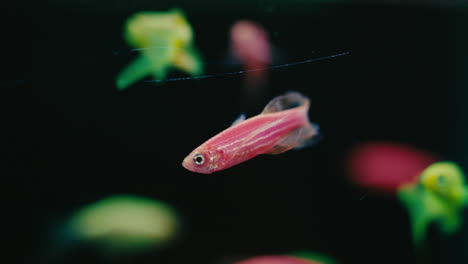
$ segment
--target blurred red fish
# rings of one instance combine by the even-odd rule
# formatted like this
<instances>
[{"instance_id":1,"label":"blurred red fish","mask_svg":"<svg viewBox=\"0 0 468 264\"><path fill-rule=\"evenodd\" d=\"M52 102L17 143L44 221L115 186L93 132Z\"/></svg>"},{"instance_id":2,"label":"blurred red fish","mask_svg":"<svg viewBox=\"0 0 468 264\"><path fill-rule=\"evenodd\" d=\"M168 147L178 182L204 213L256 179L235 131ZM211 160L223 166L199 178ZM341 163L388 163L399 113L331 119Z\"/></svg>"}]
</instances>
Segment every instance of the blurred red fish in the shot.
<instances>
[{"instance_id":1,"label":"blurred red fish","mask_svg":"<svg viewBox=\"0 0 468 264\"><path fill-rule=\"evenodd\" d=\"M242 62L246 71L246 77L244 87L246 97L259 96L267 79L267 68L271 61L271 49L268 34L261 26L253 22L245 20L241 20L233 25L230 32L231 44L231 50L234 56Z\"/></svg>"},{"instance_id":2,"label":"blurred red fish","mask_svg":"<svg viewBox=\"0 0 468 264\"><path fill-rule=\"evenodd\" d=\"M430 165L437 161L437 157L415 148L401 144L381 142L360 144L356 146L349 152L348 159L348 170L352 181L356 184L371 190L393 193L397 191L402 185L409 184L416 182L421 172Z\"/></svg>"},{"instance_id":3,"label":"blurred red fish","mask_svg":"<svg viewBox=\"0 0 468 264\"><path fill-rule=\"evenodd\" d=\"M241 118L235 121L232 126L207 141L190 153L184 160L182 165L187 169L194 172L207 174L225 169L250 159L261 154L278 154L294 148L300 148L312 142L319 133L318 126L310 122L307 115L310 103L308 98L296 92L289 92L270 101L261 114L245 120Z\"/></svg>"}]
</instances>

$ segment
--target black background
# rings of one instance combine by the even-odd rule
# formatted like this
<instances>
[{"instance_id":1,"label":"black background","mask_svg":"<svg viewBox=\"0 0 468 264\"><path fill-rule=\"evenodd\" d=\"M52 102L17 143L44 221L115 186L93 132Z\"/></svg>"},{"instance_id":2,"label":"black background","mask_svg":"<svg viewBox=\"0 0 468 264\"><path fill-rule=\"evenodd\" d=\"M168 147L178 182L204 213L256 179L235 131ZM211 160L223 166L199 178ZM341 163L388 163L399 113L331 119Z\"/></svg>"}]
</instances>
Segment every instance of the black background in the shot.
<instances>
[{"instance_id":1,"label":"black background","mask_svg":"<svg viewBox=\"0 0 468 264\"><path fill-rule=\"evenodd\" d=\"M342 263L416 263L416 256L412 247L407 213L394 197L379 196L354 187L348 181L343 163L347 149L354 144L374 140L384 140L406 143L432 152L466 166L464 111L465 85L466 9L431 5L326 3L265 1L234 3L135 1L87 1L73 2L46 1L40 2L19 2L2 10L2 24L0 92L2 139L3 195L5 259L10 257L18 263L38 263L48 243L49 234L76 209L112 194L127 193L160 199L174 206L184 217L186 233L179 243L165 250L134 256L129 263L225 263L229 260L264 254L279 254L307 248L334 257ZM350 55L295 66L271 70L266 95L255 105L246 106L240 90L244 75L222 76L198 80L170 82L158 85L141 81L121 93L115 89L114 80L119 70L136 55L122 40L122 25L126 18L135 12L146 10L166 10L172 6L183 9L194 29L196 45L206 61L205 73L214 75L240 70L240 66L228 65L228 29L238 19L252 19L268 29L275 51L275 64L289 63L345 52ZM232 168L210 175L200 175L185 170L181 165L182 159L199 144L224 129L243 111L249 116L257 114L270 99L289 90L299 91L311 98L310 119L320 125L324 136L322 141L313 147L276 156L261 156ZM427 245L430 253L422 263L468 263L467 232L465 228L447 240L431 229ZM74 249L56 263L102 263L102 259L91 249ZM186 76L181 72L173 71L170 77Z\"/></svg>"}]
</instances>

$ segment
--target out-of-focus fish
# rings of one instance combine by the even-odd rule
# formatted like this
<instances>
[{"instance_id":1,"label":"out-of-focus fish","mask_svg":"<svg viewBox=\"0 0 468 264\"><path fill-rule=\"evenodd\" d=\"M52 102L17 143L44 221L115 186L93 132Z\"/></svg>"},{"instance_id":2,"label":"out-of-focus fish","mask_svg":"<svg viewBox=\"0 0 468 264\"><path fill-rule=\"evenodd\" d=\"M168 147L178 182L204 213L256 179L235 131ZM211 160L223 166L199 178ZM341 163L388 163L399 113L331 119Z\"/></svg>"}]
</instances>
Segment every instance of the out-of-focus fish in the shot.
<instances>
[{"instance_id":1,"label":"out-of-focus fish","mask_svg":"<svg viewBox=\"0 0 468 264\"><path fill-rule=\"evenodd\" d=\"M192 28L181 10L177 9L172 9L166 12L140 12L130 17L125 24L125 38L128 43L139 50L141 55L121 71L117 77L116 84L118 89L122 90L138 80L143 78L151 73L156 80L163 81L170 69L174 67L186 72L193 77L201 74L203 70L203 64L200 56L194 46L193 41L193 32Z\"/></svg>"},{"instance_id":2,"label":"out-of-focus fish","mask_svg":"<svg viewBox=\"0 0 468 264\"><path fill-rule=\"evenodd\" d=\"M182 230L181 219L175 208L166 202L151 198L125 194L117 194L89 204L75 211L64 223L55 225L54 230L50 233L40 256L35 258L34 263L67 263L71 252L83 248L92 248L103 257L110 260L165 248L177 240Z\"/></svg>"},{"instance_id":3,"label":"out-of-focus fish","mask_svg":"<svg viewBox=\"0 0 468 264\"><path fill-rule=\"evenodd\" d=\"M200 173L208 174L225 169L250 159L261 154L278 154L294 148L300 148L309 144L316 139L319 133L318 126L310 122L307 115L309 107L309 99L297 92L289 92L270 101L261 114L253 117L246 120L242 117L235 121L232 126L207 141L190 153L184 160L182 165L188 170Z\"/></svg>"},{"instance_id":4,"label":"out-of-focus fish","mask_svg":"<svg viewBox=\"0 0 468 264\"><path fill-rule=\"evenodd\" d=\"M248 72L246 78L246 86L252 86L247 88L253 89L260 88L255 86L260 85L267 77L266 69L271 61L271 51L269 39L267 32L263 28L263 27L251 21L241 20L234 24L230 30L231 46L232 53L243 63L245 68ZM255 94L255 90L250 92Z\"/></svg>"},{"instance_id":5,"label":"out-of-focus fish","mask_svg":"<svg viewBox=\"0 0 468 264\"><path fill-rule=\"evenodd\" d=\"M162 201L131 195L114 195L91 204L77 211L71 218L66 233L71 236L69 239L91 244L95 243L110 253L139 252L169 245L178 236L180 229L180 220L174 208Z\"/></svg>"},{"instance_id":6,"label":"out-of-focus fish","mask_svg":"<svg viewBox=\"0 0 468 264\"><path fill-rule=\"evenodd\" d=\"M435 163L426 168L419 177L419 183L415 185L409 184L401 187L398 196L409 211L412 225L412 230L413 240L416 246L420 246L426 235L429 225L434 221L443 234L449 235L459 230L463 221L463 215L462 211L468 204L468 187L465 182L463 170L457 164L447 161Z\"/></svg>"},{"instance_id":7,"label":"out-of-focus fish","mask_svg":"<svg viewBox=\"0 0 468 264\"><path fill-rule=\"evenodd\" d=\"M357 185L371 191L389 194L395 194L401 186L417 182L420 174L430 165L439 160L438 157L431 153L411 146L394 142L377 141L375 142L367 142L358 144L352 147L347 156L347 165L348 173L352 182Z\"/></svg>"}]
</instances>

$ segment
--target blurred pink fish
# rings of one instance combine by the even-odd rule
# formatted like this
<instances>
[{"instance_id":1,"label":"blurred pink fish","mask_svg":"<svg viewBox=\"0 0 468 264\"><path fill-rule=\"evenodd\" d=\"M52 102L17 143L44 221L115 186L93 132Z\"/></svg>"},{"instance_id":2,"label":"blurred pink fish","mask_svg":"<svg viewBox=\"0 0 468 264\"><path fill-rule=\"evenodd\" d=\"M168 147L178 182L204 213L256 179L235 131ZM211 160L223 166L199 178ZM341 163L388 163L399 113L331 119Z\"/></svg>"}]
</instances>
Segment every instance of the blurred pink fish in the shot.
<instances>
[{"instance_id":1,"label":"blurred pink fish","mask_svg":"<svg viewBox=\"0 0 468 264\"><path fill-rule=\"evenodd\" d=\"M267 78L267 68L271 61L271 49L267 32L259 25L253 22L245 20L241 20L234 24L230 30L231 46L231 50L234 56L242 62L246 71L246 77L244 87L247 96L259 96Z\"/></svg>"},{"instance_id":2,"label":"blurred pink fish","mask_svg":"<svg viewBox=\"0 0 468 264\"><path fill-rule=\"evenodd\" d=\"M251 258L243 261L237 262L234 264L319 264L321 263L312 260L304 259L295 257L278 255L279 256L260 256Z\"/></svg>"},{"instance_id":3,"label":"blurred pink fish","mask_svg":"<svg viewBox=\"0 0 468 264\"><path fill-rule=\"evenodd\" d=\"M319 133L318 126L310 122L307 115L309 107L309 99L297 92L289 92L270 101L261 114L245 120L243 116L234 122L232 126L207 141L190 153L184 160L182 165L187 169L194 172L208 174L225 169L250 159L261 154L278 154L294 148L299 148L305 146L313 141Z\"/></svg>"},{"instance_id":4,"label":"blurred pink fish","mask_svg":"<svg viewBox=\"0 0 468 264\"><path fill-rule=\"evenodd\" d=\"M417 182L418 178L422 171L434 162L439 161L437 157L431 154L413 147L401 144L386 142L370 142L354 146L348 154L347 161L347 166L350 178L356 184L368 189L388 193L396 193L400 187L406 184L411 184Z\"/></svg>"}]
</instances>

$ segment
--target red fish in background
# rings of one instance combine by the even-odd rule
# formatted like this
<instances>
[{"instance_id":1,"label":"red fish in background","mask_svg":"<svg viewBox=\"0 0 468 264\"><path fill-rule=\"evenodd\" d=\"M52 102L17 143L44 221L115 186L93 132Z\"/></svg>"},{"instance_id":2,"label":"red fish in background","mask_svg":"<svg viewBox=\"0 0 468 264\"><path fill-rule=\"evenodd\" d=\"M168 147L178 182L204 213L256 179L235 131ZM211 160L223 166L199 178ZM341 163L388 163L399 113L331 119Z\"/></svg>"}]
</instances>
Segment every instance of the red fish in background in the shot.
<instances>
[{"instance_id":1,"label":"red fish in background","mask_svg":"<svg viewBox=\"0 0 468 264\"><path fill-rule=\"evenodd\" d=\"M250 258L246 260L234 263L235 264L320 264L322 263L318 262L312 260L295 257L282 255L274 255L270 256L261 256Z\"/></svg>"},{"instance_id":2,"label":"red fish in background","mask_svg":"<svg viewBox=\"0 0 468 264\"><path fill-rule=\"evenodd\" d=\"M251 21L246 20L242 20L237 22L232 26L230 31L231 47L231 51L234 56L241 61L246 71L246 76L244 86L245 95L248 97L255 97L260 96L268 77L267 69L271 61L271 48L268 34L261 26Z\"/></svg>"},{"instance_id":3,"label":"red fish in background","mask_svg":"<svg viewBox=\"0 0 468 264\"><path fill-rule=\"evenodd\" d=\"M352 181L356 184L373 191L394 194L408 211L411 225L411 233L414 245L417 249L421 250L431 224L435 225L443 235L449 235L459 230L463 222L463 210L468 204L468 187L465 182L465 178L462 168L452 161L439 161L438 157L412 147L399 144L379 142L356 145L350 152L347 165Z\"/></svg>"},{"instance_id":4,"label":"red fish in background","mask_svg":"<svg viewBox=\"0 0 468 264\"><path fill-rule=\"evenodd\" d=\"M348 154L347 161L347 165L348 173L354 183L368 189L388 193L396 193L401 186L408 184L417 182L421 172L434 162L438 161L437 157L418 149L406 145L386 142L375 142L373 143L365 143L354 146Z\"/></svg>"}]
</instances>

